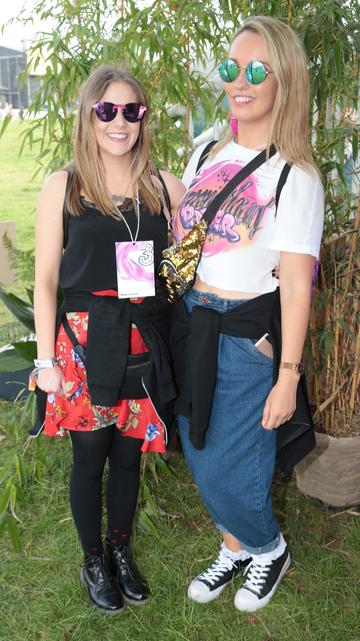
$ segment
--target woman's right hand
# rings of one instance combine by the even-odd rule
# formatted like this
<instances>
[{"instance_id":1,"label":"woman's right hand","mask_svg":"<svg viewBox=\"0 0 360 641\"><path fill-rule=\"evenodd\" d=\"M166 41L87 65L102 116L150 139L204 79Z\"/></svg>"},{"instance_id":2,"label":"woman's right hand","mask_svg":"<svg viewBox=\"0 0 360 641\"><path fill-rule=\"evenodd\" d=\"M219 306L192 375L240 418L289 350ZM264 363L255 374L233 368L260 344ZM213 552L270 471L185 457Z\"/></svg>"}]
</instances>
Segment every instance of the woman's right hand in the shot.
<instances>
[{"instance_id":1,"label":"woman's right hand","mask_svg":"<svg viewBox=\"0 0 360 641\"><path fill-rule=\"evenodd\" d=\"M37 381L37 385L40 389L49 394L56 394L61 396L65 394L65 379L62 371L59 366L55 365L54 367L45 368L38 371Z\"/></svg>"}]
</instances>

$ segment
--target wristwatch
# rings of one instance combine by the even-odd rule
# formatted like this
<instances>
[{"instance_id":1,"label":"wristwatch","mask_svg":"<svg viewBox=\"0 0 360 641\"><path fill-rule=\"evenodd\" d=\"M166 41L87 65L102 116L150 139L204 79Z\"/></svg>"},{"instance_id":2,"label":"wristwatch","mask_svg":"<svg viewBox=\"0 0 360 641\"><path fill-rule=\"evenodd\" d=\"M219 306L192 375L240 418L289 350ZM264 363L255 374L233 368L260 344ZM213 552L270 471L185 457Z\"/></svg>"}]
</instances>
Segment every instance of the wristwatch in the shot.
<instances>
[{"instance_id":1,"label":"wristwatch","mask_svg":"<svg viewBox=\"0 0 360 641\"><path fill-rule=\"evenodd\" d=\"M44 359L34 359L34 363L35 367L39 370L48 368L52 368L59 363L55 357L50 357L52 358Z\"/></svg>"},{"instance_id":2,"label":"wristwatch","mask_svg":"<svg viewBox=\"0 0 360 641\"><path fill-rule=\"evenodd\" d=\"M304 366L302 362L295 363L285 362L280 362L279 369L289 369L294 371L301 376L302 375L303 375L305 370Z\"/></svg>"}]
</instances>

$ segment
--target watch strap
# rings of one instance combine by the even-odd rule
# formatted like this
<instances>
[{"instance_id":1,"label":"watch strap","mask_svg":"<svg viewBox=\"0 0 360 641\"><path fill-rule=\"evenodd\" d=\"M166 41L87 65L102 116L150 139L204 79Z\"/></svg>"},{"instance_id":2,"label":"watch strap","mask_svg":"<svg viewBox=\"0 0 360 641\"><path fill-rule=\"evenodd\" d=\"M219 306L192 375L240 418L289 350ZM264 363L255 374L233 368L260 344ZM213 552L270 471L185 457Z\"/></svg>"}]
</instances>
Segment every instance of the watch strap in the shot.
<instances>
[{"instance_id":1,"label":"watch strap","mask_svg":"<svg viewBox=\"0 0 360 641\"><path fill-rule=\"evenodd\" d=\"M280 361L279 369L287 369L295 371L297 374L302 375L304 372L304 366L302 362L293 363L289 362L286 362L282 361L281 363Z\"/></svg>"}]
</instances>

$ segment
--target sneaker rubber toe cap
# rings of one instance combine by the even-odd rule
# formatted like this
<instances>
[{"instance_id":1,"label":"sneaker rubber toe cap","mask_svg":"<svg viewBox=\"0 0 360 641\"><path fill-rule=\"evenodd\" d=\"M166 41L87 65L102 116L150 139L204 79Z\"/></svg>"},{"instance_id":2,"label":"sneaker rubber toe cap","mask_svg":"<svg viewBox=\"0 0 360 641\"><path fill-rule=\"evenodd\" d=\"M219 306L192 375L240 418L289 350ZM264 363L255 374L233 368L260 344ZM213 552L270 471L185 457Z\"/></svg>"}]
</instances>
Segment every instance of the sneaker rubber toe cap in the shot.
<instances>
[{"instance_id":1,"label":"sneaker rubber toe cap","mask_svg":"<svg viewBox=\"0 0 360 641\"><path fill-rule=\"evenodd\" d=\"M188 592L188 597L192 600L199 603L207 603L217 598L221 592L226 588L226 584L215 589L210 590L208 585L202 581L196 579L189 585Z\"/></svg>"},{"instance_id":2,"label":"sneaker rubber toe cap","mask_svg":"<svg viewBox=\"0 0 360 641\"><path fill-rule=\"evenodd\" d=\"M245 588L241 588L235 593L234 603L235 607L240 611L251 612L255 611L265 606L271 600L271 594L267 600L267 598L259 599L259 597L255 594Z\"/></svg>"}]
</instances>

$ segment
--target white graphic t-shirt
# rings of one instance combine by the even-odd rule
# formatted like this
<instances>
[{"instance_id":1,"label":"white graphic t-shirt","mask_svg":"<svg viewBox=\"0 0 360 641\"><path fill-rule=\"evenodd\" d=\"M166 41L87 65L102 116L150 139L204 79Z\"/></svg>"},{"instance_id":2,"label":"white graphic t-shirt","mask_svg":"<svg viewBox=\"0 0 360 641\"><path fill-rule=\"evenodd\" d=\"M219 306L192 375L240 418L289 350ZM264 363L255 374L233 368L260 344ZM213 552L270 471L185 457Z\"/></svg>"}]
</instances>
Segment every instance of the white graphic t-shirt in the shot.
<instances>
[{"instance_id":1,"label":"white graphic t-shirt","mask_svg":"<svg viewBox=\"0 0 360 641\"><path fill-rule=\"evenodd\" d=\"M282 191L275 219L275 197L277 184L285 161L276 154L234 189L221 206L209 228L197 272L203 282L220 289L261 294L273 291L278 285L278 281L272 274L274 267L279 264L281 251L309 254L318 258L323 225L324 209L324 195L320 177L312 168L306 171L296 166L292 167ZM204 162L199 173L195 175L197 164L205 145L200 146L192 156L182 179L188 190L184 196L174 221L174 232L177 240L183 238L200 219L213 198L236 173L257 155L258 151L243 147L231 140L213 159Z\"/></svg>"}]
</instances>

